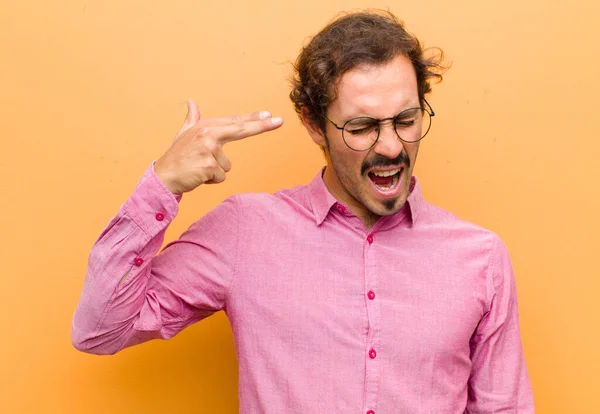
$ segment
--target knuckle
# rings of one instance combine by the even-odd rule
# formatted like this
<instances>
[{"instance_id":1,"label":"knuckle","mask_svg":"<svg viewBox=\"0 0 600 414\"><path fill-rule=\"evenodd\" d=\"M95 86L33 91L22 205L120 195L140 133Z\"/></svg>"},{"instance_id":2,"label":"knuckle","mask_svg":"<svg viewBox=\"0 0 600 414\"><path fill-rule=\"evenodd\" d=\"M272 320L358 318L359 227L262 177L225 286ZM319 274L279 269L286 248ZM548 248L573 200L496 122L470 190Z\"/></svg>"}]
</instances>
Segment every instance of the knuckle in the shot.
<instances>
[{"instance_id":1,"label":"knuckle","mask_svg":"<svg viewBox=\"0 0 600 414\"><path fill-rule=\"evenodd\" d=\"M195 135L197 136L195 137L204 137L209 136L211 131L210 128L206 127L202 127L197 130Z\"/></svg>"},{"instance_id":2,"label":"knuckle","mask_svg":"<svg viewBox=\"0 0 600 414\"><path fill-rule=\"evenodd\" d=\"M243 117L240 115L233 115L231 118L231 124L236 126L237 130L240 131L244 131L245 129L245 123Z\"/></svg>"},{"instance_id":3,"label":"knuckle","mask_svg":"<svg viewBox=\"0 0 600 414\"><path fill-rule=\"evenodd\" d=\"M206 139L202 141L201 147L204 151L209 153L213 153L217 151L218 147L217 143L214 140L210 139Z\"/></svg>"},{"instance_id":4,"label":"knuckle","mask_svg":"<svg viewBox=\"0 0 600 414\"><path fill-rule=\"evenodd\" d=\"M241 115L237 114L230 116L230 120L231 124L237 125L241 123L243 123L243 119Z\"/></svg>"},{"instance_id":5,"label":"knuckle","mask_svg":"<svg viewBox=\"0 0 600 414\"><path fill-rule=\"evenodd\" d=\"M205 165L207 169L213 170L218 168L219 167L217 162L213 157L209 157L205 162Z\"/></svg>"}]
</instances>

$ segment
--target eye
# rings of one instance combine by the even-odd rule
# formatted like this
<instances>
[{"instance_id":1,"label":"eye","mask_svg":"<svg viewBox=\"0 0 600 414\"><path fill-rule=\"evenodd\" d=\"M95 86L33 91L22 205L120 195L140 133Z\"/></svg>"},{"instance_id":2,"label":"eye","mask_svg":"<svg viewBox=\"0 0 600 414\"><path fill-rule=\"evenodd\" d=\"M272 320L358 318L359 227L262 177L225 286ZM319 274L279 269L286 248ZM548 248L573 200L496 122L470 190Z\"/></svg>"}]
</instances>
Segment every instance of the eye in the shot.
<instances>
[{"instance_id":1,"label":"eye","mask_svg":"<svg viewBox=\"0 0 600 414\"><path fill-rule=\"evenodd\" d=\"M355 135L359 135L368 133L372 131L377 127L373 125L369 126L361 127L360 128L354 127L347 127L346 130L349 133Z\"/></svg>"},{"instance_id":2,"label":"eye","mask_svg":"<svg viewBox=\"0 0 600 414\"><path fill-rule=\"evenodd\" d=\"M348 123L344 128L347 133L354 135L361 135L370 133L377 130L378 123L369 118L364 119L357 119Z\"/></svg>"},{"instance_id":3,"label":"eye","mask_svg":"<svg viewBox=\"0 0 600 414\"><path fill-rule=\"evenodd\" d=\"M396 117L395 122L395 128L409 128L415 125L421 120L422 116L422 111L418 108L412 108L406 110L402 112Z\"/></svg>"},{"instance_id":4,"label":"eye","mask_svg":"<svg viewBox=\"0 0 600 414\"><path fill-rule=\"evenodd\" d=\"M402 120L397 120L396 123L396 127L409 127L414 125L415 123L415 119L406 119Z\"/></svg>"}]
</instances>

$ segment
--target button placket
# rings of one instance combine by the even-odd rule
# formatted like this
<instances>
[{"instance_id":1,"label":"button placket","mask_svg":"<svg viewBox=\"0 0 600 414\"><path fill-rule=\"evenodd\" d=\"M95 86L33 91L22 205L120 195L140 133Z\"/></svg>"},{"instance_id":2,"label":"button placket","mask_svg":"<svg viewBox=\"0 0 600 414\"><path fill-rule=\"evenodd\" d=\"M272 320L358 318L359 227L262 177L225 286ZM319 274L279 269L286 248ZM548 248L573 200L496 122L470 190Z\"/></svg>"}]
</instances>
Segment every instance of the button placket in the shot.
<instances>
[{"instance_id":1,"label":"button placket","mask_svg":"<svg viewBox=\"0 0 600 414\"><path fill-rule=\"evenodd\" d=\"M380 371L380 358L377 358L377 348L379 341L380 322L381 324L379 304L375 300L375 290L377 287L377 258L379 250L375 244L374 229L371 229L371 232L367 234L365 248L365 278L364 282L366 287L365 294L367 299L365 302L369 326L365 347L366 368L365 389L365 404L363 408L365 413L374 414L377 403L379 391Z\"/></svg>"}]
</instances>

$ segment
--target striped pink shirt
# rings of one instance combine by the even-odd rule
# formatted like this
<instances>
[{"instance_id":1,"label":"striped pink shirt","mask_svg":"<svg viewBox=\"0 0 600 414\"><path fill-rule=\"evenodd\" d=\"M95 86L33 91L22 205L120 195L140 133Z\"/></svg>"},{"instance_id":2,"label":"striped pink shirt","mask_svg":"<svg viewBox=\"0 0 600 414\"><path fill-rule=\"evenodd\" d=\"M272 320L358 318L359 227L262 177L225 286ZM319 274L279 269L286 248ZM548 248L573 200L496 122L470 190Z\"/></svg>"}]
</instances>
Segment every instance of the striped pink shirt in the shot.
<instances>
[{"instance_id":1,"label":"striped pink shirt","mask_svg":"<svg viewBox=\"0 0 600 414\"><path fill-rule=\"evenodd\" d=\"M507 249L494 233L464 221L422 200L419 182L414 178L408 202L398 214L382 218L369 230L327 191L320 173L307 185L268 194L248 194L231 196L159 252L165 230L177 213L180 197L175 197L159 180L150 165L132 194L92 247L83 291L73 319L72 341L78 350L98 354L111 354L129 346L156 338L169 339L186 327L222 309L231 322L239 366L239 396L241 413L491 413L533 413L533 399L520 338L515 281Z\"/></svg>"}]
</instances>

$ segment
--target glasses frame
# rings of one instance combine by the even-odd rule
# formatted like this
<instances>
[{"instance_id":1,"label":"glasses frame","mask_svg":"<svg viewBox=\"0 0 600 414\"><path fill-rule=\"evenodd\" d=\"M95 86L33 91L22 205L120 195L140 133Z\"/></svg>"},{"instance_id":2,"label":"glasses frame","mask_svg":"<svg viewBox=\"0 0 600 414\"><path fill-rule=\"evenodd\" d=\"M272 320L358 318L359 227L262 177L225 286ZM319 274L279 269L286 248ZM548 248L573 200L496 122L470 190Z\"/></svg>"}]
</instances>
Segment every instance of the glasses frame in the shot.
<instances>
[{"instance_id":1,"label":"glasses frame","mask_svg":"<svg viewBox=\"0 0 600 414\"><path fill-rule=\"evenodd\" d=\"M362 152L370 150L379 140L381 129L381 123L386 121L393 120L395 126L395 121L398 118L407 111L417 109L421 109L421 110L429 113L430 117L434 117L435 113L432 107L426 99L422 99L427 105L428 109L423 107L408 108L402 111L398 114L396 116L382 119L373 118L365 116L357 117L351 119L345 122L341 127L324 115L322 116L333 125L337 129L342 131L342 137L345 144L351 149L358 152ZM345 126L350 122L360 118L370 118L377 122L377 137L368 148L360 150L353 148L347 143L344 134ZM416 143L423 139L428 133L431 128L432 122L430 122L427 131L417 141L407 141L400 136L397 131L394 125L393 129L400 140L407 143Z\"/></svg>"}]
</instances>

